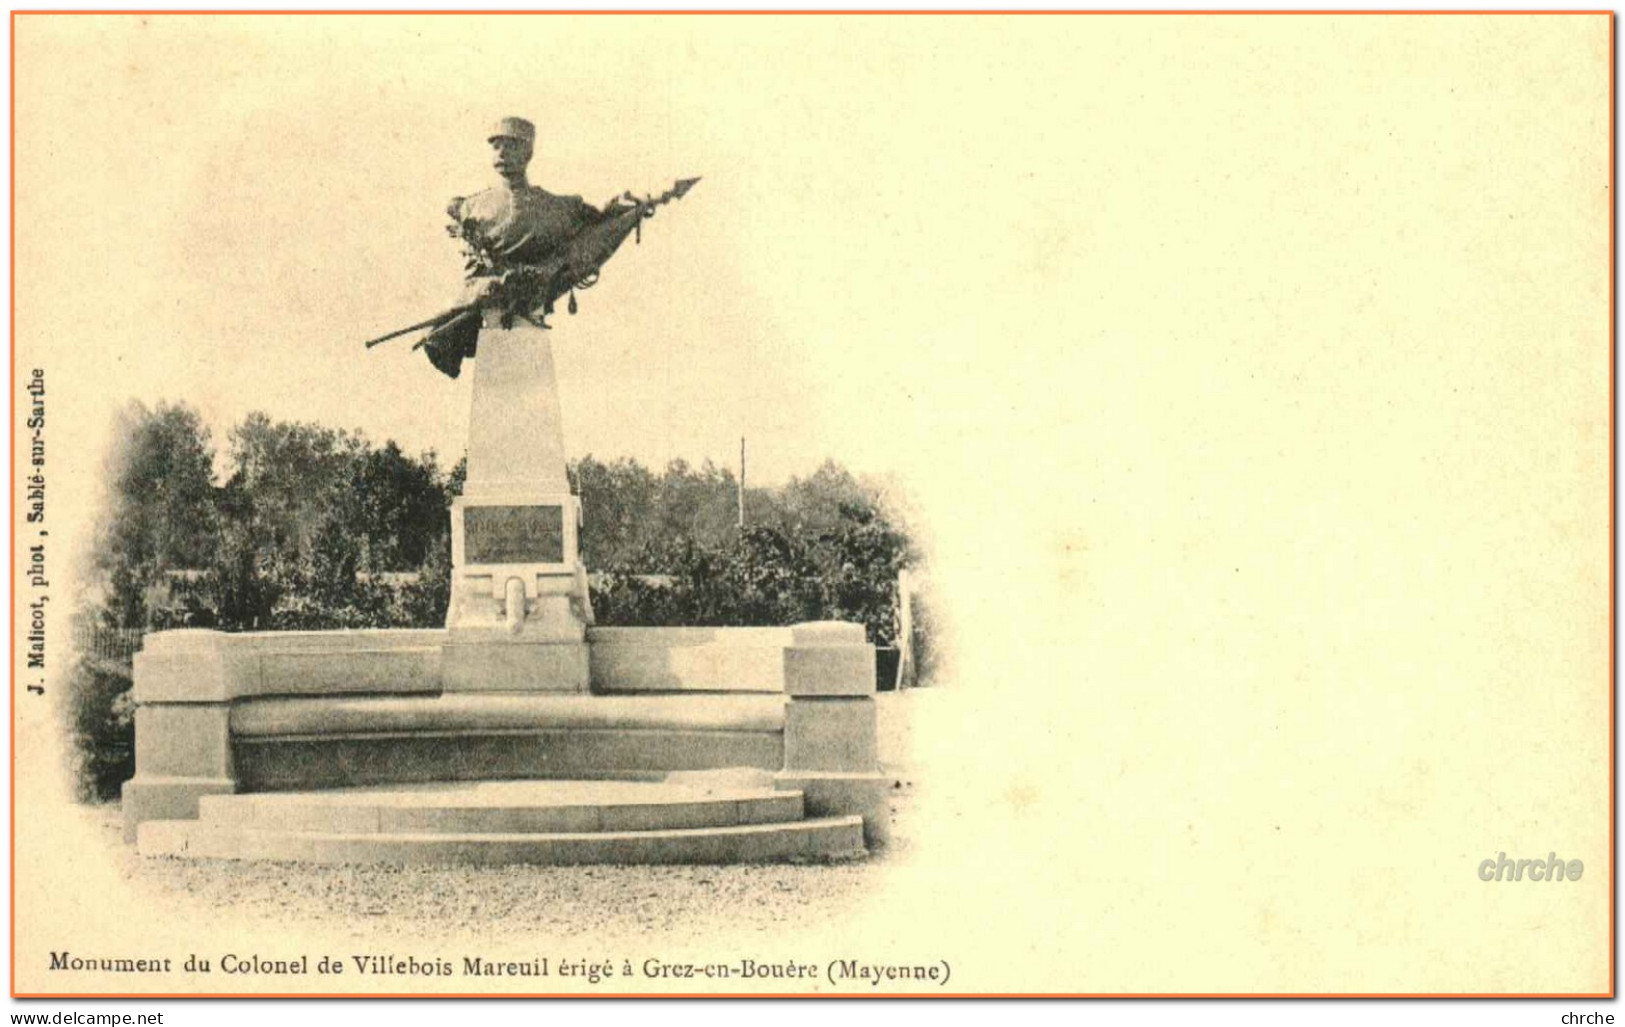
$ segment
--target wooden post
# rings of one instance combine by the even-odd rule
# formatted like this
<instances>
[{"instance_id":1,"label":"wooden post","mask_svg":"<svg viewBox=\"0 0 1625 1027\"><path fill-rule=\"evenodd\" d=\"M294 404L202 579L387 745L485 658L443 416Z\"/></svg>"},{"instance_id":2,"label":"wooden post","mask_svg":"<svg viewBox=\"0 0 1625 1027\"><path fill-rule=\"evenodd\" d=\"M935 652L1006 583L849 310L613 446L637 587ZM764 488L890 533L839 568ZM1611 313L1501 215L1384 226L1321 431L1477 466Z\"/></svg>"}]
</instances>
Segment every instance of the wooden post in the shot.
<instances>
[{"instance_id":1,"label":"wooden post","mask_svg":"<svg viewBox=\"0 0 1625 1027\"><path fill-rule=\"evenodd\" d=\"M897 590L899 666L897 688L914 687L917 670L914 659L913 639L912 582L907 568L898 572Z\"/></svg>"}]
</instances>

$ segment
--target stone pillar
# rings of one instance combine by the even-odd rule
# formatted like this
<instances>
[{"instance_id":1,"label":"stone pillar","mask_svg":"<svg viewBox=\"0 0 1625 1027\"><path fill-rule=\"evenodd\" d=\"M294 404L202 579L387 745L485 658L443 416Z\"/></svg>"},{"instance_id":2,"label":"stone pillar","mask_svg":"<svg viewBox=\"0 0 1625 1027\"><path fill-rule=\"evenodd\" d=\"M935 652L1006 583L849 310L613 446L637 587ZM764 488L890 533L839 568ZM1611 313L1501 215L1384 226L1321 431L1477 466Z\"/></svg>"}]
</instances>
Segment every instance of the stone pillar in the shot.
<instances>
[{"instance_id":1,"label":"stone pillar","mask_svg":"<svg viewBox=\"0 0 1625 1027\"><path fill-rule=\"evenodd\" d=\"M149 634L144 650L134 655L132 699L136 702L135 725L136 774L122 786L121 801L125 840L135 842L138 825L147 820L196 819L200 796L235 792L236 782L229 724L231 678L243 669L221 650L221 633L210 631Z\"/></svg>"},{"instance_id":2,"label":"stone pillar","mask_svg":"<svg viewBox=\"0 0 1625 1027\"><path fill-rule=\"evenodd\" d=\"M487 310L475 362L466 483L452 510L452 588L446 623L450 636L442 657L443 684L446 691L588 691L588 659L584 628L592 622L585 569L579 555L580 506L567 481L557 386L548 333L523 320L505 330Z\"/></svg>"},{"instance_id":3,"label":"stone pillar","mask_svg":"<svg viewBox=\"0 0 1625 1027\"><path fill-rule=\"evenodd\" d=\"M839 622L816 622L792 627L792 644L783 651L786 699L783 770L775 776L775 788L803 792L809 816L863 815L867 842L883 845L888 831L884 779L878 769L874 647L866 642L862 625Z\"/></svg>"}]
</instances>

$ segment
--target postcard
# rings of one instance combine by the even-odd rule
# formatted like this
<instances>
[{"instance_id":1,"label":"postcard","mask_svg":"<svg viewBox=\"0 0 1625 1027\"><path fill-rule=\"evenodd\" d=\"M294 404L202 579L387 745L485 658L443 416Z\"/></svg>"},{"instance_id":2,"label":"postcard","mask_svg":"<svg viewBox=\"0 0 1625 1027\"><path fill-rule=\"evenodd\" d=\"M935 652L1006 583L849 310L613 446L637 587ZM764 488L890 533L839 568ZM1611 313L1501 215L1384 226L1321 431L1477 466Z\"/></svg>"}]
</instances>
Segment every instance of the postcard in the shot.
<instances>
[{"instance_id":1,"label":"postcard","mask_svg":"<svg viewBox=\"0 0 1625 1027\"><path fill-rule=\"evenodd\" d=\"M1612 386L1613 20L1605 13L13 14L13 996L578 995L1612 995L1613 969Z\"/></svg>"}]
</instances>

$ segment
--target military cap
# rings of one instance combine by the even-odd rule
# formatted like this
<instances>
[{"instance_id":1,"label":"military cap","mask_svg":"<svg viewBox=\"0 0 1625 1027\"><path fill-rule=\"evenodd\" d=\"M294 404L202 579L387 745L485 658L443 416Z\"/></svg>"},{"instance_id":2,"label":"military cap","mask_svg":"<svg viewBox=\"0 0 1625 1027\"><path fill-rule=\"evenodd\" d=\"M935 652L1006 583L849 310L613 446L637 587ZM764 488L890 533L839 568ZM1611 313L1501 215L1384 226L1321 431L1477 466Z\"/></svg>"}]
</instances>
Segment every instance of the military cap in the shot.
<instances>
[{"instance_id":1,"label":"military cap","mask_svg":"<svg viewBox=\"0 0 1625 1027\"><path fill-rule=\"evenodd\" d=\"M493 124L488 134L488 140L501 137L515 138L528 143L533 143L535 138L535 127L531 122L522 118L512 117L505 117Z\"/></svg>"}]
</instances>

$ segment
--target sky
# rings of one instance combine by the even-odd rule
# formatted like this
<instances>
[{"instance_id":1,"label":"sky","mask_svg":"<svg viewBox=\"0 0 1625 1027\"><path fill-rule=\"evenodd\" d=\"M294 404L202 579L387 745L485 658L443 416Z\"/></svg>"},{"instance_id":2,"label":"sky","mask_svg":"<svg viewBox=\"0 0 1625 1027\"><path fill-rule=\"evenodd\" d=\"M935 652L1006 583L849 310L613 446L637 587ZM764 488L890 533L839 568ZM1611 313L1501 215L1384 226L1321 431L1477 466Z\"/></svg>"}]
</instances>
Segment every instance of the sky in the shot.
<instances>
[{"instance_id":1,"label":"sky","mask_svg":"<svg viewBox=\"0 0 1625 1027\"><path fill-rule=\"evenodd\" d=\"M679 177L704 176L689 198L661 210L638 245L621 250L574 318L560 313L553 335L569 451L661 463L675 457L733 463L741 436L750 439L752 471L765 483L808 472L827 456L875 472L908 462L895 429L921 369L938 375L950 348L975 338L989 281L1017 274L988 243L999 221L1035 217L1034 202L1072 203L1052 186L1046 201L1031 164L1006 151L1023 112L976 102L979 77L1010 73L1011 56L989 47L971 68L924 51L887 61L888 37L901 47L907 27L879 24L863 49L832 24L687 21L654 38L623 20L304 19L277 23L247 18L68 24L66 45L95 49L98 61L54 64L46 81L20 81L18 125L36 155L18 179L25 209L51 221L46 251L19 249L24 324L72 319L78 343L58 360L79 386L100 375L96 406L110 394L193 403L220 430L251 410L365 430L413 449L461 450L469 383L442 379L404 339L369 352L360 343L448 306L459 285L458 247L442 233L446 200L494 184L484 141L487 123L504 114L526 115L540 126L532 182L597 204L622 191L661 192ZM24 23L21 37L48 45L54 27ZM53 117L30 123L31 97ZM986 159L959 159L974 146Z\"/></svg>"},{"instance_id":2,"label":"sky","mask_svg":"<svg viewBox=\"0 0 1625 1027\"><path fill-rule=\"evenodd\" d=\"M470 376L448 382L402 339L367 351L363 341L444 308L460 289L458 248L444 233L446 201L494 183L484 136L493 118L521 114L539 126L532 182L595 202L701 175L691 194L663 208L551 332L568 454L733 464L744 436L756 485L810 473L826 458L894 479L918 510L939 570L962 579L966 616L1004 625L1012 645L1064 612L1138 584L1176 543L1231 567L1236 550L1281 560L1284 541L1328 531L1327 511L1365 510L1375 546L1404 504L1437 498L1419 518L1471 553L1454 520L1466 496L1505 475L1558 474L1577 508L1601 439L1599 421L1558 421L1584 437L1564 443L1542 426L1593 387L1605 222L1592 184L1603 155L1570 142L1591 123L1550 116L1601 81L1575 53L1606 57L1606 40L1574 18L1525 36L1503 21L1254 18L322 16L20 18L18 22L16 324L19 358L48 368L61 509L90 510L111 413L127 400L189 402L222 434L250 411L350 428L454 461L466 436ZM1312 566L1347 538L1303 548ZM1101 578L1108 543L1121 579Z\"/></svg>"}]
</instances>

